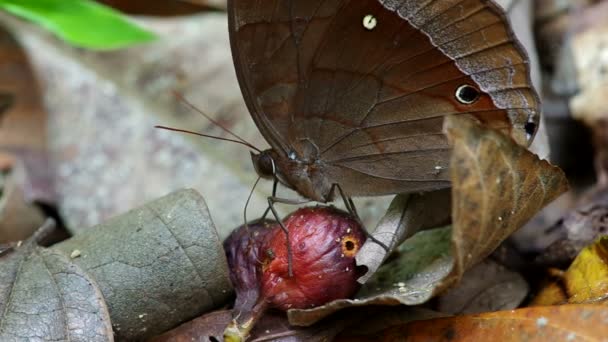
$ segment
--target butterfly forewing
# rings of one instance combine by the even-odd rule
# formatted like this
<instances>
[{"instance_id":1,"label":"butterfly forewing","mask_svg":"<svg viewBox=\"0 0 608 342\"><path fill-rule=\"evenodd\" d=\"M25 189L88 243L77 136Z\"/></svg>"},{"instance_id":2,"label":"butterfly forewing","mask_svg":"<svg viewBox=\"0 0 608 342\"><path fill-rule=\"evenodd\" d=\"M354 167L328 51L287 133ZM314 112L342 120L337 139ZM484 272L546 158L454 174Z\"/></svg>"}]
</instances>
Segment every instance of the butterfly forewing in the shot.
<instances>
[{"instance_id":1,"label":"butterfly forewing","mask_svg":"<svg viewBox=\"0 0 608 342\"><path fill-rule=\"evenodd\" d=\"M515 39L500 9L492 1L470 0L347 0L343 1L279 0L232 0L230 4L230 33L237 74L249 109L262 134L279 154L295 153L302 160L319 160L330 183L338 183L351 195L372 195L429 190L448 186L449 145L442 131L443 117L447 115L468 115L492 127L503 129L521 144L527 144L531 135L524 127L538 126L538 98L530 84L527 57Z\"/></svg>"}]
</instances>

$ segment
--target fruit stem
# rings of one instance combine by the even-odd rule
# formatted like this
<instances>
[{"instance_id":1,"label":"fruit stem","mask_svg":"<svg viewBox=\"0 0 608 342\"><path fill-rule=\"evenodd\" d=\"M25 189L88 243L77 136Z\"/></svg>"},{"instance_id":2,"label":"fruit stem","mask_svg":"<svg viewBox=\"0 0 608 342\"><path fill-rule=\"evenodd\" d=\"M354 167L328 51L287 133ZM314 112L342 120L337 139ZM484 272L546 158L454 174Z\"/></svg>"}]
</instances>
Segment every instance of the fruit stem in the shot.
<instances>
[{"instance_id":1,"label":"fruit stem","mask_svg":"<svg viewBox=\"0 0 608 342\"><path fill-rule=\"evenodd\" d=\"M268 307L268 303L265 299L261 298L250 311L243 314L242 312L238 314L236 318L233 319L225 329L223 336L225 342L242 342L246 341L258 320L262 317Z\"/></svg>"}]
</instances>

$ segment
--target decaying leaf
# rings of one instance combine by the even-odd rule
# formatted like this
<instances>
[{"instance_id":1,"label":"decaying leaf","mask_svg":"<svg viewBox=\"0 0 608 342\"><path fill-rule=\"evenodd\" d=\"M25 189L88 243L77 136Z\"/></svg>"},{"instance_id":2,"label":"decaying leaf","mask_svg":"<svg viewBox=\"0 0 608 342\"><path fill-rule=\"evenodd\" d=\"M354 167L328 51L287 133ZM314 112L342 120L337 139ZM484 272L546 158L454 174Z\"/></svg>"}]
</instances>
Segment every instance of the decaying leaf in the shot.
<instances>
[{"instance_id":1,"label":"decaying leaf","mask_svg":"<svg viewBox=\"0 0 608 342\"><path fill-rule=\"evenodd\" d=\"M532 305L550 305L568 303L591 303L604 302L608 297L608 236L603 236L594 243L582 250L570 266L567 271L562 274L554 272L554 281L547 283L545 287L540 291L532 302Z\"/></svg>"},{"instance_id":2,"label":"decaying leaf","mask_svg":"<svg viewBox=\"0 0 608 342\"><path fill-rule=\"evenodd\" d=\"M338 337L337 341L446 341L486 341L490 338L494 341L526 341L533 342L556 341L604 341L608 333L608 311L603 306L591 305L564 305L560 306L536 307L515 310L463 316L416 321L400 326L390 328L382 332L368 335L356 336L349 336L343 339Z\"/></svg>"},{"instance_id":3,"label":"decaying leaf","mask_svg":"<svg viewBox=\"0 0 608 342\"><path fill-rule=\"evenodd\" d=\"M468 119L456 117L446 117L445 128L454 148L451 161L452 193L452 214L453 226L450 236L440 230L422 232L409 239L438 239L431 243L427 241L419 251L415 248L382 267L371 278L364 291L353 300L338 300L310 310L289 310L288 315L292 324L309 325L333 312L342 308L375 304L388 305L406 304L411 305L422 303L457 282L465 271L486 257L507 237L526 222L545 205L567 189L567 182L562 171L526 150L501 133L483 127ZM420 259L425 261L420 268L416 268ZM402 245L408 248L408 242L415 244L408 240ZM414 265L404 269L411 261Z\"/></svg>"},{"instance_id":4,"label":"decaying leaf","mask_svg":"<svg viewBox=\"0 0 608 342\"><path fill-rule=\"evenodd\" d=\"M497 132L485 129L469 120L456 117L447 117L445 121L445 129L454 147L451 164L452 176L452 212L454 231L452 238L455 266L451 276L458 280L464 271L490 254L505 239L524 224L536 213L568 188L568 184L564 174L560 169L537 157L522 147L516 145L507 137Z\"/></svg>"},{"instance_id":5,"label":"decaying leaf","mask_svg":"<svg viewBox=\"0 0 608 342\"><path fill-rule=\"evenodd\" d=\"M451 314L471 314L513 309L517 308L527 296L529 288L525 279L518 273L510 270L490 259L486 259L465 272L461 280L455 287L451 288L437 298L437 309L441 312Z\"/></svg>"},{"instance_id":6,"label":"decaying leaf","mask_svg":"<svg viewBox=\"0 0 608 342\"><path fill-rule=\"evenodd\" d=\"M0 257L0 326L0 341L36 340L40 339L58 341L114 341L108 310L101 293L94 279L86 272L64 255L56 251L36 246L36 236L19 246L15 245L12 250Z\"/></svg>"},{"instance_id":7,"label":"decaying leaf","mask_svg":"<svg viewBox=\"0 0 608 342\"><path fill-rule=\"evenodd\" d=\"M232 293L224 251L206 206L202 197L195 190L182 190L163 197L108 221L70 239L55 245L52 249L72 258L74 263L93 276L107 302L116 336L128 340L139 340L153 336L225 303Z\"/></svg>"}]
</instances>

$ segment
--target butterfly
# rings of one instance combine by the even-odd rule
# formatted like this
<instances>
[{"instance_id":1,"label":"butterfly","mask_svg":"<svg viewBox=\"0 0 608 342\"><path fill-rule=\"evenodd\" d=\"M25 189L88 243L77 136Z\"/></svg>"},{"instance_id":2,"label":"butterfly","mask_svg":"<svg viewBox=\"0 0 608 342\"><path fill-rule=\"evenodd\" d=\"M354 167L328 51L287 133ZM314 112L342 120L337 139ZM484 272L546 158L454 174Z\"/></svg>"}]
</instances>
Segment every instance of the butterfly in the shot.
<instances>
[{"instance_id":1,"label":"butterfly","mask_svg":"<svg viewBox=\"0 0 608 342\"><path fill-rule=\"evenodd\" d=\"M371 196L436 190L449 187L449 166L450 146L442 130L443 118L450 115L463 115L508 134L520 145L529 145L538 127L540 100L531 83L528 56L513 34L503 10L490 0L229 0L228 4L230 41L236 72L245 101L255 123L271 148L251 156L259 176L276 179L309 200L328 202L334 199L337 187L346 196Z\"/></svg>"}]
</instances>

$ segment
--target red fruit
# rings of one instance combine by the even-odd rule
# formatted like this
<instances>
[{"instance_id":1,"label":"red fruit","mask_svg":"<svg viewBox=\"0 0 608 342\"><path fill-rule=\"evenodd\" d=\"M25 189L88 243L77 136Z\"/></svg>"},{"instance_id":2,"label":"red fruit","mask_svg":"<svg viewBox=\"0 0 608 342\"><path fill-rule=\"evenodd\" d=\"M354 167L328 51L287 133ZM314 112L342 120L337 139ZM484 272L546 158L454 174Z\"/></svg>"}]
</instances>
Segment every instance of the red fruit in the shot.
<instances>
[{"instance_id":1,"label":"red fruit","mask_svg":"<svg viewBox=\"0 0 608 342\"><path fill-rule=\"evenodd\" d=\"M356 268L355 256L367 237L362 228L349 214L332 207L300 208L283 222L289 232L293 256L293 278L288 275L288 258L285 233L280 230L273 234L267 246L266 257L262 266L261 294L271 306L284 310L297 308L301 309L315 307L336 299L348 298L354 295L359 286L356 280L361 275Z\"/></svg>"},{"instance_id":2,"label":"red fruit","mask_svg":"<svg viewBox=\"0 0 608 342\"><path fill-rule=\"evenodd\" d=\"M272 236L278 231L280 231L280 227L276 221L265 220L249 222L247 225L243 225L234 230L224 242L224 247L230 271L230 278L237 295L235 307L243 312L250 310L258 301L260 293L260 286L261 260L266 260L265 251L265 247Z\"/></svg>"}]
</instances>

